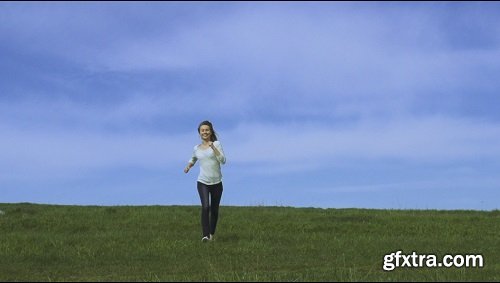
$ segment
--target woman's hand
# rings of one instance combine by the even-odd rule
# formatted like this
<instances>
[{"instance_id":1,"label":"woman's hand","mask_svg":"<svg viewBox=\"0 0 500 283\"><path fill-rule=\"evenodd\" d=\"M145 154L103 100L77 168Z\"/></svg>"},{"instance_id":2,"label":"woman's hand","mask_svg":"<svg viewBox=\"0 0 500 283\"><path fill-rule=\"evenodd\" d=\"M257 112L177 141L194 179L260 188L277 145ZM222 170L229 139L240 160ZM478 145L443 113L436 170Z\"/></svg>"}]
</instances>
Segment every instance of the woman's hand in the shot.
<instances>
[{"instance_id":1,"label":"woman's hand","mask_svg":"<svg viewBox=\"0 0 500 283\"><path fill-rule=\"evenodd\" d=\"M215 155L218 156L222 155L221 154L218 149L217 149L212 141L209 141L208 144L212 149L213 150Z\"/></svg>"},{"instance_id":2,"label":"woman's hand","mask_svg":"<svg viewBox=\"0 0 500 283\"><path fill-rule=\"evenodd\" d=\"M184 172L184 173L188 173L192 166L192 164L190 163L185 167Z\"/></svg>"}]
</instances>

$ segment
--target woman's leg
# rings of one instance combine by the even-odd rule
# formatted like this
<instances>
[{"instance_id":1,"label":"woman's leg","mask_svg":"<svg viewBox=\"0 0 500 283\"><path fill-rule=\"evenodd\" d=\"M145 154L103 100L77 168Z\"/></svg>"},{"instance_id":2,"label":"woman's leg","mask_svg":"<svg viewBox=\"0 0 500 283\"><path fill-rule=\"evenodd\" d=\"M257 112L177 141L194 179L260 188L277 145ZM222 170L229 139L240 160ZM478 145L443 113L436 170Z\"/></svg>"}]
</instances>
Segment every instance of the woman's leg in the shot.
<instances>
[{"instance_id":1,"label":"woman's leg","mask_svg":"<svg viewBox=\"0 0 500 283\"><path fill-rule=\"evenodd\" d=\"M223 190L223 186L221 181L220 183L212 186L210 186L210 196L211 200L210 209L211 213L210 220L210 234L214 235L215 233L217 223L218 219L219 206Z\"/></svg>"},{"instance_id":2,"label":"woman's leg","mask_svg":"<svg viewBox=\"0 0 500 283\"><path fill-rule=\"evenodd\" d=\"M197 187L202 207L201 212L201 223L202 227L203 235L208 237L210 233L209 220L209 193L208 189L206 185L200 182L197 182Z\"/></svg>"}]
</instances>

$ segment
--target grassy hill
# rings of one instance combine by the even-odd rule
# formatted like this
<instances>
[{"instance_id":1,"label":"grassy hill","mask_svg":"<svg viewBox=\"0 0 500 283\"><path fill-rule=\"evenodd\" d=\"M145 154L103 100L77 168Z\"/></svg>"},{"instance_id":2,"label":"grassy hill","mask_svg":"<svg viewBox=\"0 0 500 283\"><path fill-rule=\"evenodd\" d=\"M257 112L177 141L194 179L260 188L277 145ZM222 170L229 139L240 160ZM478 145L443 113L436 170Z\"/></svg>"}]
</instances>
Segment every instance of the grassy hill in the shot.
<instances>
[{"instance_id":1,"label":"grassy hill","mask_svg":"<svg viewBox=\"0 0 500 283\"><path fill-rule=\"evenodd\" d=\"M59 206L21 203L0 205L0 281L500 281L500 211L468 211L332 209L277 207L221 207L216 241L201 243L200 206ZM397 268L390 272L383 270L384 256L399 250L403 253L434 254L440 257L446 254L481 254L484 259L484 267Z\"/></svg>"}]
</instances>

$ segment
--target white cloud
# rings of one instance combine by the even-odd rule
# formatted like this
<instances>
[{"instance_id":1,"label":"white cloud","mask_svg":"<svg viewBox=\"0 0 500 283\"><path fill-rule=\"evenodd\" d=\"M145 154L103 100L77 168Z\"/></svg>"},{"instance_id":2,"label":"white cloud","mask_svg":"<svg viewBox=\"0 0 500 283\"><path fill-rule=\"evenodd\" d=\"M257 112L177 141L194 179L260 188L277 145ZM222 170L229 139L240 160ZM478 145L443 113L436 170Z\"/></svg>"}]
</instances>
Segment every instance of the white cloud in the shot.
<instances>
[{"instance_id":1,"label":"white cloud","mask_svg":"<svg viewBox=\"0 0 500 283\"><path fill-rule=\"evenodd\" d=\"M304 13L291 9L265 11L258 8L245 10L235 9L226 15L215 18L207 17L192 25L182 25L167 32L139 38L123 37L121 41L98 49L93 55L83 59L82 63L98 70L111 70L123 72L137 72L155 70L184 71L188 70L196 72L203 77L213 78L226 85L218 89L213 89L206 102L219 101L214 104L228 103L231 107L224 107L223 111L238 109L244 112L249 109L271 110L263 105L273 101L286 101L289 107L275 109L271 111L328 115L333 112L338 116L375 116L383 112L397 115L407 113L419 97L434 93L438 95L446 93L451 104L460 102L461 90L473 87L474 91L492 90L496 87L487 75L497 69L499 56L497 49L465 50L451 48L443 32L444 26L440 21L439 13L419 10L399 16L381 17L378 10L357 12L349 9L319 13L315 10ZM223 95L219 92L235 93L231 96Z\"/></svg>"},{"instance_id":2,"label":"white cloud","mask_svg":"<svg viewBox=\"0 0 500 283\"><path fill-rule=\"evenodd\" d=\"M62 130L47 128L24 130L1 126L2 136L0 140L0 167L3 173L2 179L64 179L87 174L93 172L115 168L132 167L153 170L170 170L177 167L181 170L189 158L192 150L193 140L192 135L146 135L116 134L97 132L87 132L79 130Z\"/></svg>"},{"instance_id":3,"label":"white cloud","mask_svg":"<svg viewBox=\"0 0 500 283\"><path fill-rule=\"evenodd\" d=\"M242 124L231 133L226 133L226 142L230 145L233 157L233 162L275 164L313 163L325 165L335 161L350 160L377 160L394 159L415 162L425 162L436 163L475 159L481 158L491 160L500 157L500 147L497 142L500 138L500 126L496 124L486 123L479 121L441 117L425 117L421 119L409 118L386 122L382 121L365 121L349 126L339 127L335 125L293 124L274 125Z\"/></svg>"},{"instance_id":4,"label":"white cloud","mask_svg":"<svg viewBox=\"0 0 500 283\"><path fill-rule=\"evenodd\" d=\"M447 26L443 21L443 7L420 5L378 5L358 6L346 3L337 5L233 5L223 13L201 13L210 6L204 6L189 13L183 10L183 17L196 20L175 22L169 5L159 5L152 16L153 7L149 6L93 6L82 5L80 10L65 5L53 10L40 7L29 9L27 14L33 16L33 21L6 16L4 31L10 31L9 35L21 43L34 35L35 40L43 45L36 50L45 54L51 54L79 64L97 72L117 71L131 74L152 71L189 71L209 81L217 80L221 85L196 90L194 95L216 105L224 104L220 111L259 109L264 102L286 100L289 107L272 110L327 115L333 111L338 116L374 116L381 112L399 114L407 112L417 97L431 93L455 93L471 85L482 90L494 90L497 86L491 83L490 74L498 68L500 55L496 49L454 49L450 43ZM145 15L149 15L141 35L132 25ZM480 20L466 13L477 29L485 28ZM163 28L159 27L161 16L165 16ZM175 103L184 100L184 95L175 98ZM139 9L136 17L129 9ZM453 99L461 101L458 93ZM95 38L107 38L100 42ZM168 113L175 113L175 109L170 109ZM265 107L260 111L270 111Z\"/></svg>"}]
</instances>

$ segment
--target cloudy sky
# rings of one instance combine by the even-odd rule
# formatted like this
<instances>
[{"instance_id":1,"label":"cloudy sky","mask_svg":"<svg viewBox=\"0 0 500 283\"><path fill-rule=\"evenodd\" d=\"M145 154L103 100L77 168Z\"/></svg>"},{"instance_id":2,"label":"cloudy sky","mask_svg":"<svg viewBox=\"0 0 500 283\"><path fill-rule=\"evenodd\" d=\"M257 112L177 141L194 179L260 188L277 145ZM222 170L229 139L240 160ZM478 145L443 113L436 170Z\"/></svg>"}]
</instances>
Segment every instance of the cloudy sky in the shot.
<instances>
[{"instance_id":1,"label":"cloudy sky","mask_svg":"<svg viewBox=\"0 0 500 283\"><path fill-rule=\"evenodd\" d=\"M449 209L500 209L500 3L479 2L432 3L268 2L190 2L88 2L1 2L0 10L0 202L24 202L89 205L198 205L199 199L196 189L197 166L188 174L182 173L195 145L200 142L196 127L203 119L212 121L226 153L227 163L223 166L224 190L222 205L273 205L334 208Z\"/></svg>"}]
</instances>

